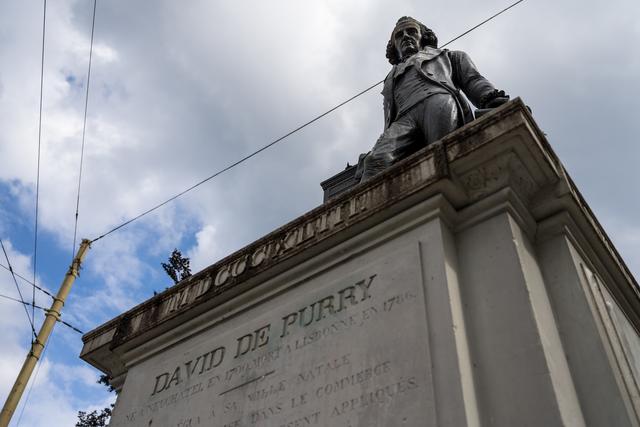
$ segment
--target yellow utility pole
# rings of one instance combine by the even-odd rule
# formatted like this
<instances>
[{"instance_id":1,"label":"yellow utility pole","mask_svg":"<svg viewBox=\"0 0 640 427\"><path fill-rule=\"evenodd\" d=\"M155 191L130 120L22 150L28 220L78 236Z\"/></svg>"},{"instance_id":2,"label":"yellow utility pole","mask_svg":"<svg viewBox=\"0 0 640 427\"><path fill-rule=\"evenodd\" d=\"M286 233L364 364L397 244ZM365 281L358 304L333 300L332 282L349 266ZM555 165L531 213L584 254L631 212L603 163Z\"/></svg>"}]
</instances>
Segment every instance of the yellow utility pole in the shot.
<instances>
[{"instance_id":1,"label":"yellow utility pole","mask_svg":"<svg viewBox=\"0 0 640 427\"><path fill-rule=\"evenodd\" d=\"M0 415L0 427L8 427L11 418L15 411L35 366L41 355L48 339L54 327L56 322L60 317L62 308L67 297L76 278L79 274L80 266L85 255L90 246L91 241L84 239L81 243L78 251L63 281L50 309L46 310L46 314L45 319L36 339L32 344L31 350L27 356L22 368L8 396Z\"/></svg>"}]
</instances>

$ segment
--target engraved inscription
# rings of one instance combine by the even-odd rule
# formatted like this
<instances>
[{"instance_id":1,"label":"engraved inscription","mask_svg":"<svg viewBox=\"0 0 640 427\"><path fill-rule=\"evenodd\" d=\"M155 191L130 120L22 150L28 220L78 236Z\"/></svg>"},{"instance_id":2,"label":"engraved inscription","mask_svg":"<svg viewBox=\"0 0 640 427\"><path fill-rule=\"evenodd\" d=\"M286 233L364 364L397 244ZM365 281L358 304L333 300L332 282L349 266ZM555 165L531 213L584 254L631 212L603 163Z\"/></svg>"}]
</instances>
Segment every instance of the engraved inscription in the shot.
<instances>
[{"instance_id":1,"label":"engraved inscription","mask_svg":"<svg viewBox=\"0 0 640 427\"><path fill-rule=\"evenodd\" d=\"M114 415L112 426L177 426L280 427L369 425L373 426L394 425L395 413L402 413L403 426L431 425L431 391L424 308L417 251L405 249L386 261L327 284L318 279L303 288L286 304L287 298L275 299L256 319L238 323L237 327L222 334L212 330L211 339L180 344L162 365L150 360L145 371L136 379L145 384L146 396L133 401L121 399L131 407Z\"/></svg>"},{"instance_id":2,"label":"engraved inscription","mask_svg":"<svg viewBox=\"0 0 640 427\"><path fill-rule=\"evenodd\" d=\"M288 224L280 233L262 241L249 251L244 251L211 267L204 272L170 290L161 296L162 300L159 315L154 319L156 324L173 314L199 302L211 290L218 291L225 289L244 279L260 270L276 264L286 257L303 250L310 245L334 235L351 224L361 221L389 203L389 192L395 189L394 195L396 199L402 194L407 195L421 187L427 185L437 177L438 173L435 166L434 153L428 153L408 169L388 181L382 182L359 193L337 205L329 205L316 212L300 224ZM145 312L141 311L131 318L128 325L121 327L122 335L117 338L124 341L140 332L143 324L140 320ZM467 184L475 182L476 178L464 178ZM147 322L144 327L153 326Z\"/></svg>"}]
</instances>

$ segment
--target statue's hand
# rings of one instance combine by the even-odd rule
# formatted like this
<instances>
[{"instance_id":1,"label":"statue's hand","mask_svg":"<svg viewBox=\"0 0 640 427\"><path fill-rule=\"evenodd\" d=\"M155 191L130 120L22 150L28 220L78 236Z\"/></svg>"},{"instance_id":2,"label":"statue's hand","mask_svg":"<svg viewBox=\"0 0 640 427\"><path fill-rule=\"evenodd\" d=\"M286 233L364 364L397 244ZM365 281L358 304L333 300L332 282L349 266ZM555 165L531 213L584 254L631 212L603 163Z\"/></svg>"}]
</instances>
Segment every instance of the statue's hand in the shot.
<instances>
[{"instance_id":1,"label":"statue's hand","mask_svg":"<svg viewBox=\"0 0 640 427\"><path fill-rule=\"evenodd\" d=\"M505 103L509 101L509 97L507 96L505 97L499 97L495 98L487 103L486 108L496 108Z\"/></svg>"},{"instance_id":2,"label":"statue's hand","mask_svg":"<svg viewBox=\"0 0 640 427\"><path fill-rule=\"evenodd\" d=\"M498 90L496 89L491 92L485 95L483 99L481 108L485 109L489 108L495 108L509 101L509 96L502 90Z\"/></svg>"}]
</instances>

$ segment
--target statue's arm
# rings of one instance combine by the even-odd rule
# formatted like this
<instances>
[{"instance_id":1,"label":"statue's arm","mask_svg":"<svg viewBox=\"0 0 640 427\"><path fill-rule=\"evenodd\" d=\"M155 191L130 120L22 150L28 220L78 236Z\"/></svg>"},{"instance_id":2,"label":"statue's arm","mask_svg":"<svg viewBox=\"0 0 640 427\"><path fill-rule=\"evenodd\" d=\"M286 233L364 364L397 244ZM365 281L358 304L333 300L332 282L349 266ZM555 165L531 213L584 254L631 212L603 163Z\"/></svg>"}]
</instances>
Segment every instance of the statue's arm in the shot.
<instances>
[{"instance_id":1,"label":"statue's arm","mask_svg":"<svg viewBox=\"0 0 640 427\"><path fill-rule=\"evenodd\" d=\"M485 77L480 74L475 65L467 54L461 51L450 51L449 56L452 64L453 72L453 81L455 85L459 87L476 107L483 108L488 108L496 106L495 104L498 99L508 100L508 96L502 91L496 89Z\"/></svg>"},{"instance_id":2,"label":"statue's arm","mask_svg":"<svg viewBox=\"0 0 640 427\"><path fill-rule=\"evenodd\" d=\"M393 102L392 83L393 75L395 68L394 66L386 77L384 81L382 93L383 97L383 106L385 125L385 129L391 121L391 117L393 114Z\"/></svg>"}]
</instances>

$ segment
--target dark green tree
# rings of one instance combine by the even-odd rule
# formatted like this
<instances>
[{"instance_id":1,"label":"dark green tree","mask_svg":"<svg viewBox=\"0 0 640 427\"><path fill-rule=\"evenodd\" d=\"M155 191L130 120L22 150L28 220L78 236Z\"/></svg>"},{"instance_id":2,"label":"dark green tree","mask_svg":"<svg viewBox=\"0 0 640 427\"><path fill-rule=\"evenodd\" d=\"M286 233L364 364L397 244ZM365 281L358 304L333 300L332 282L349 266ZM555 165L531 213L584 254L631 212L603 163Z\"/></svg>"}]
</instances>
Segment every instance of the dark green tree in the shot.
<instances>
[{"instance_id":1,"label":"dark green tree","mask_svg":"<svg viewBox=\"0 0 640 427\"><path fill-rule=\"evenodd\" d=\"M111 403L110 407L106 407L99 411L95 410L89 413L82 411L78 411L78 421L75 426L78 427L103 427L107 426L111 416L114 405ZM115 389L110 384L108 375L101 375L97 383L106 385L111 393Z\"/></svg>"},{"instance_id":2,"label":"dark green tree","mask_svg":"<svg viewBox=\"0 0 640 427\"><path fill-rule=\"evenodd\" d=\"M167 263L161 263L162 266L166 273L171 277L175 284L182 280L191 276L190 261L188 257L183 257L181 253L178 249L174 249L169 258Z\"/></svg>"},{"instance_id":3,"label":"dark green tree","mask_svg":"<svg viewBox=\"0 0 640 427\"><path fill-rule=\"evenodd\" d=\"M99 412L95 410L89 413L85 413L84 411L78 411L78 421L75 426L78 427L105 427L109 421L111 416L113 405L109 407L104 408Z\"/></svg>"},{"instance_id":4,"label":"dark green tree","mask_svg":"<svg viewBox=\"0 0 640 427\"><path fill-rule=\"evenodd\" d=\"M110 384L110 378L109 376L105 374L101 374L97 382L98 384L102 384L106 386L107 387L109 392L111 392L115 391L114 387Z\"/></svg>"}]
</instances>

